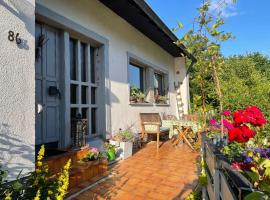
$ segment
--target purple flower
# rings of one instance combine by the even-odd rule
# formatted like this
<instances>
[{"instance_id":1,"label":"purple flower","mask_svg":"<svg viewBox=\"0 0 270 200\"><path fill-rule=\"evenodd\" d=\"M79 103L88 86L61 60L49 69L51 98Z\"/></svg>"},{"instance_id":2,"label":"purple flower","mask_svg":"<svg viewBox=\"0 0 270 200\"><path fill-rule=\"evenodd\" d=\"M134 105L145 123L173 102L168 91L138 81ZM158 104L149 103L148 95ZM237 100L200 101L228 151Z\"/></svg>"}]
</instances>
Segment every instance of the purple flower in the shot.
<instances>
[{"instance_id":1,"label":"purple flower","mask_svg":"<svg viewBox=\"0 0 270 200\"><path fill-rule=\"evenodd\" d=\"M253 160L251 157L245 156L244 161L246 163L251 163Z\"/></svg>"},{"instance_id":2,"label":"purple flower","mask_svg":"<svg viewBox=\"0 0 270 200\"><path fill-rule=\"evenodd\" d=\"M224 110L222 114L222 115L226 116L230 116L231 115L231 111L229 110Z\"/></svg>"},{"instance_id":3,"label":"purple flower","mask_svg":"<svg viewBox=\"0 0 270 200\"><path fill-rule=\"evenodd\" d=\"M260 157L265 158L269 158L270 156L270 149L268 148L257 148L253 151L256 153L259 153L260 155Z\"/></svg>"}]
</instances>

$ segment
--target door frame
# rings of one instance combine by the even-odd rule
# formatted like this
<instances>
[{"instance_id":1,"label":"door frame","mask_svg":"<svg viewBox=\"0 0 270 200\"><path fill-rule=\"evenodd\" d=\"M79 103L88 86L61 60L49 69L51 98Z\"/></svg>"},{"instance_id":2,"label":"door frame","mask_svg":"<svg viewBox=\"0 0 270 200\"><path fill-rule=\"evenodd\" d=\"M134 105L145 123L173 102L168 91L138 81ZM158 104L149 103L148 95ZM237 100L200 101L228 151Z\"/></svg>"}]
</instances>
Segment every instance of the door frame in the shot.
<instances>
[{"instance_id":1,"label":"door frame","mask_svg":"<svg viewBox=\"0 0 270 200\"><path fill-rule=\"evenodd\" d=\"M69 42L70 34L77 37L87 41L95 46L99 48L99 53L104 58L100 60L100 65L101 69L100 73L100 94L98 95L105 97L105 98L100 99L99 110L99 116L97 120L98 131L101 135L103 139L107 138L111 131L111 106L110 95L111 87L109 75L109 40L102 36L67 18L55 12L40 4L36 3L36 11L35 9L36 20L54 27L60 30L60 49L63 49L60 54L60 60L62 60L61 67L61 74L64 76L60 76L60 82L62 83L60 87L62 100L60 109L62 114L62 119L60 124L62 131L60 135L59 147L64 148L69 147L71 143L70 110L70 74L69 51Z\"/></svg>"}]
</instances>

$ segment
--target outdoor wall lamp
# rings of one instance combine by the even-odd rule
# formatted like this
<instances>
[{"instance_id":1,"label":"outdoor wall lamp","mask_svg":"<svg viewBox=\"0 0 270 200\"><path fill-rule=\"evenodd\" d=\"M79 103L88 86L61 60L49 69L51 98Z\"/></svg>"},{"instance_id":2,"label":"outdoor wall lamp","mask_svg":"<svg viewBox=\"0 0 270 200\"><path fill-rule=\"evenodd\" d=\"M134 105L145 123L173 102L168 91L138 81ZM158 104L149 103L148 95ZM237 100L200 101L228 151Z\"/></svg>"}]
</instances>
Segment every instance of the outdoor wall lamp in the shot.
<instances>
[{"instance_id":1,"label":"outdoor wall lamp","mask_svg":"<svg viewBox=\"0 0 270 200\"><path fill-rule=\"evenodd\" d=\"M183 83L178 81L177 84L175 81L174 83L174 87L176 91L180 86L180 85Z\"/></svg>"}]
</instances>

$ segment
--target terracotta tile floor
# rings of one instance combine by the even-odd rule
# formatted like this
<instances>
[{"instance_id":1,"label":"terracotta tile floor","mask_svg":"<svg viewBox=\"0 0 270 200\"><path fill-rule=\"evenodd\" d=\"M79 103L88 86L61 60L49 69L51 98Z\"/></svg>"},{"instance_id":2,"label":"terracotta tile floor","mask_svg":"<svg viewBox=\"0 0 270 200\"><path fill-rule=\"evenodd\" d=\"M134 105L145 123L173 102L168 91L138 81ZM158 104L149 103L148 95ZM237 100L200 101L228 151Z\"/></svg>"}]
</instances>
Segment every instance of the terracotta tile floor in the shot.
<instances>
[{"instance_id":1,"label":"terracotta tile floor","mask_svg":"<svg viewBox=\"0 0 270 200\"><path fill-rule=\"evenodd\" d=\"M196 161L198 158L198 153L193 152L185 145L183 145L178 148L174 148L169 141L161 146L158 153L156 151L156 143L154 142L149 143L132 157L124 161L120 162L111 169L113 175L112 177L81 194L74 199L79 200L102 199L129 200L141 200L139 199L148 200L154 199L157 200L184 199L191 191L196 184L197 176L197 168Z\"/></svg>"}]
</instances>

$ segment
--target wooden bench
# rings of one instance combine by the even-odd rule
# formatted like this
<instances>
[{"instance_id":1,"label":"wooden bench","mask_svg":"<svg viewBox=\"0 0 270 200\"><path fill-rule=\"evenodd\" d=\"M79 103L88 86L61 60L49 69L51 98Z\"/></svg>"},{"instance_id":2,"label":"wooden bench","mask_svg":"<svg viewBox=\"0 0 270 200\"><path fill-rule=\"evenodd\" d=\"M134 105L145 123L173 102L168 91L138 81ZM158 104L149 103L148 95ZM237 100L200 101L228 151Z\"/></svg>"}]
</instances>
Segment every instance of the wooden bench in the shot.
<instances>
[{"instance_id":1,"label":"wooden bench","mask_svg":"<svg viewBox=\"0 0 270 200\"><path fill-rule=\"evenodd\" d=\"M146 133L147 134L156 134L157 136L157 151L159 148L159 144L160 134L166 132L170 131L168 130L170 129L161 127L162 126L162 122L159 113L140 113L141 127L141 139L143 139Z\"/></svg>"}]
</instances>

